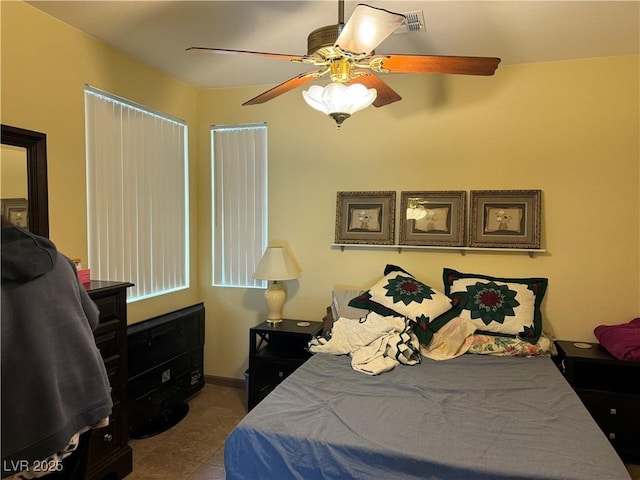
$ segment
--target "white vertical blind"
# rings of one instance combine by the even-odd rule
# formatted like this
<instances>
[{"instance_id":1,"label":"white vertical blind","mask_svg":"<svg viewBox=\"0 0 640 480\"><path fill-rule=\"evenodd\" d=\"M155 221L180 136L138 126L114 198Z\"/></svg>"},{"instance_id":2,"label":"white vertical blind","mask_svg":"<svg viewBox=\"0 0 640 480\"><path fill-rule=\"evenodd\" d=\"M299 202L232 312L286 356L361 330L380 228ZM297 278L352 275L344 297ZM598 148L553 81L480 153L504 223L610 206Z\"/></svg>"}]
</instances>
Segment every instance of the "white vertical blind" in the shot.
<instances>
[{"instance_id":1,"label":"white vertical blind","mask_svg":"<svg viewBox=\"0 0 640 480\"><path fill-rule=\"evenodd\" d=\"M129 302L187 288L189 284L187 126L182 122L156 113L134 104L87 87L85 91L87 181L89 264L93 279L133 282L135 286L128 291Z\"/></svg>"},{"instance_id":2,"label":"white vertical blind","mask_svg":"<svg viewBox=\"0 0 640 480\"><path fill-rule=\"evenodd\" d=\"M267 127L264 123L255 125L213 126L211 132L212 170L213 231L212 235L213 285L263 288L266 282L251 278L267 244L268 181L267 168Z\"/></svg>"}]
</instances>

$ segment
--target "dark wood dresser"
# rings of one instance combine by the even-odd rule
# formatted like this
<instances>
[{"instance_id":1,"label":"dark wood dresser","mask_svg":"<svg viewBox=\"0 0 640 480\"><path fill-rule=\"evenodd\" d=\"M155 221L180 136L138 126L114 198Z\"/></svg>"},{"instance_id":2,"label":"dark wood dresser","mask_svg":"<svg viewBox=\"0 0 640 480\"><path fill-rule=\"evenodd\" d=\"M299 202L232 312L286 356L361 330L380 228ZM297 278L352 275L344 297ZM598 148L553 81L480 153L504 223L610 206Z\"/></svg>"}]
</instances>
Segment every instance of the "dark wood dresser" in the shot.
<instances>
[{"instance_id":1,"label":"dark wood dresser","mask_svg":"<svg viewBox=\"0 0 640 480\"><path fill-rule=\"evenodd\" d=\"M99 324L94 333L97 345L103 358L110 382L113 402L113 407L109 426L91 431L86 480L120 480L132 471L132 451L128 443L127 392L127 319L126 290L132 283L97 281L92 281L85 286L90 296L100 310Z\"/></svg>"},{"instance_id":2,"label":"dark wood dresser","mask_svg":"<svg viewBox=\"0 0 640 480\"><path fill-rule=\"evenodd\" d=\"M591 415L610 441L612 445L623 460L634 463L640 462L640 361L621 361L612 356L598 343L587 343L567 341L556 341L561 364L559 366L565 377L574 389Z\"/></svg>"}]
</instances>

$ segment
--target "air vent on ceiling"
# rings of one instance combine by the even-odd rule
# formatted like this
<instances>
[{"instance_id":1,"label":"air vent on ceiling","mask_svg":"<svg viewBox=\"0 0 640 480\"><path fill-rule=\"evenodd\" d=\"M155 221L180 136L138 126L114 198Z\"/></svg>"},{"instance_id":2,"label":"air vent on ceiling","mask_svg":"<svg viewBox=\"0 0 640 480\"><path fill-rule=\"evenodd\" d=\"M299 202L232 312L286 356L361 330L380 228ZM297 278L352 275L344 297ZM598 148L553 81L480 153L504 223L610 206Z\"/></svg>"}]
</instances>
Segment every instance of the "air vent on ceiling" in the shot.
<instances>
[{"instance_id":1,"label":"air vent on ceiling","mask_svg":"<svg viewBox=\"0 0 640 480\"><path fill-rule=\"evenodd\" d=\"M393 34L406 33L411 33L424 32L426 31L423 11L419 10L421 11L403 12L407 20L395 30Z\"/></svg>"}]
</instances>

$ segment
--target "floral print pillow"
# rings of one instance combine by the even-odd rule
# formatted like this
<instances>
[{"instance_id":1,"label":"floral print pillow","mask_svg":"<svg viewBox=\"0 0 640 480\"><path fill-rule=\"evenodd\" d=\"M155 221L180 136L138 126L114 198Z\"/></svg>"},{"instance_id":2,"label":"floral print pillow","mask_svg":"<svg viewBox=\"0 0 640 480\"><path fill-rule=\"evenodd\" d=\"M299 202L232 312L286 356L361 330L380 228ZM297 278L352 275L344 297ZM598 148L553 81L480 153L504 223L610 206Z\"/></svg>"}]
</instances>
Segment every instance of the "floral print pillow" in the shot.
<instances>
[{"instance_id":1,"label":"floral print pillow","mask_svg":"<svg viewBox=\"0 0 640 480\"><path fill-rule=\"evenodd\" d=\"M400 267L390 264L385 267L384 277L367 291L349 301L350 307L363 308L378 313L384 316L403 316L411 320L411 328L421 344L428 345L435 333L455 317L450 300L442 293L419 281L412 275Z\"/></svg>"},{"instance_id":2,"label":"floral print pillow","mask_svg":"<svg viewBox=\"0 0 640 480\"><path fill-rule=\"evenodd\" d=\"M542 319L540 305L546 291L548 280L544 278L501 278L484 275L461 273L445 267L443 274L445 293L451 300L459 315L472 321L476 326L479 333L487 333L510 336L535 344L542 333Z\"/></svg>"},{"instance_id":3,"label":"floral print pillow","mask_svg":"<svg viewBox=\"0 0 640 480\"><path fill-rule=\"evenodd\" d=\"M531 343L522 339L484 334L475 334L470 336L471 342L467 353L494 355L499 356L524 356L528 357L545 356L553 356L558 354L552 337L543 332L536 343Z\"/></svg>"},{"instance_id":4,"label":"floral print pillow","mask_svg":"<svg viewBox=\"0 0 640 480\"><path fill-rule=\"evenodd\" d=\"M399 269L388 273L378 282L368 290L371 300L404 316L417 323L428 323L451 309L451 303L448 297L441 292L421 282L407 272Z\"/></svg>"}]
</instances>

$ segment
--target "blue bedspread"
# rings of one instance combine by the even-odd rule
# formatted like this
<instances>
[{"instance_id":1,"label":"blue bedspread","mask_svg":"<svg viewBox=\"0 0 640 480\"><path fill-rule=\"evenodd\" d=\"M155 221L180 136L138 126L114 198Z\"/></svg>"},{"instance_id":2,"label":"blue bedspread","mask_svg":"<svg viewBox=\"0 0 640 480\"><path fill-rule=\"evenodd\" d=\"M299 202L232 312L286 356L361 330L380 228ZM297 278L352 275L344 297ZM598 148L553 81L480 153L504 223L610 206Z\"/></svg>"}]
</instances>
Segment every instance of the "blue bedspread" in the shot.
<instances>
[{"instance_id":1,"label":"blue bedspread","mask_svg":"<svg viewBox=\"0 0 640 480\"><path fill-rule=\"evenodd\" d=\"M244 418L228 437L225 446L225 465L228 479L304 479L470 479L544 479L613 480L630 478L623 464L605 437L549 358L496 357L470 354L440 362L425 359L417 366L401 366L375 377L352 370L349 357L318 353L282 383Z\"/></svg>"}]
</instances>

